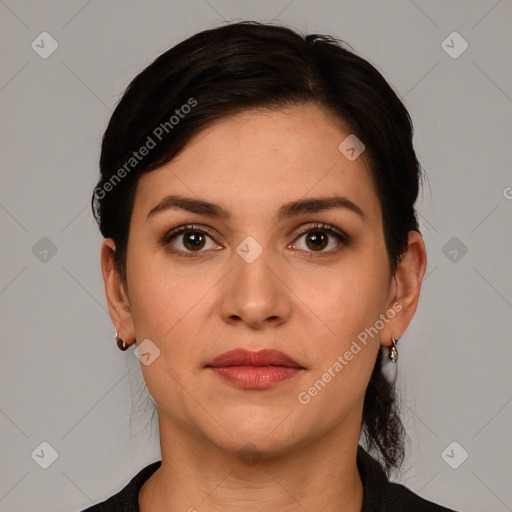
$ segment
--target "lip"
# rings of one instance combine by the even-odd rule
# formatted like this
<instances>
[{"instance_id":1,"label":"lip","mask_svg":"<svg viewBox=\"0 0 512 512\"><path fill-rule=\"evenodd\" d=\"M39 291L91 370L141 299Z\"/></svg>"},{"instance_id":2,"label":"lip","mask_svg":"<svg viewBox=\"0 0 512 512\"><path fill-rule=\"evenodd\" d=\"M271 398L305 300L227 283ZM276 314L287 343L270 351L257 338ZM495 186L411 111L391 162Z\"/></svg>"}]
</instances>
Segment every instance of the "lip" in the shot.
<instances>
[{"instance_id":1,"label":"lip","mask_svg":"<svg viewBox=\"0 0 512 512\"><path fill-rule=\"evenodd\" d=\"M251 351L244 349L237 349L222 353L211 361L207 366L212 368L232 366L255 366L259 367L268 366L280 366L302 368L296 361L286 354L277 350L266 349L258 351Z\"/></svg>"},{"instance_id":2,"label":"lip","mask_svg":"<svg viewBox=\"0 0 512 512\"><path fill-rule=\"evenodd\" d=\"M237 349L220 354L210 363L205 366L211 369L216 375L242 389L265 389L271 387L284 380L292 378L305 369L288 355L276 350L269 350L251 351L243 349Z\"/></svg>"}]
</instances>

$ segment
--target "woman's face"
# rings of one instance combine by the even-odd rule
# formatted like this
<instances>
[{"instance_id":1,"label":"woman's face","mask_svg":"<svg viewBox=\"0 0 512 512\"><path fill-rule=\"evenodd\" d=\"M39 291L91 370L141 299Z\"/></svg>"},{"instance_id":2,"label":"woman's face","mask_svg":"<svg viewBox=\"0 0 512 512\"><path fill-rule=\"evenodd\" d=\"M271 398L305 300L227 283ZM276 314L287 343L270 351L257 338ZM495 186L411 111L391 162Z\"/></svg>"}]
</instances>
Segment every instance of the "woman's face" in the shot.
<instances>
[{"instance_id":1,"label":"woman's face","mask_svg":"<svg viewBox=\"0 0 512 512\"><path fill-rule=\"evenodd\" d=\"M380 343L402 333L394 329L399 307L395 300L396 284L389 270L379 200L363 156L350 160L338 147L350 135L317 107L309 105L279 111L255 110L220 120L194 138L177 158L161 168L143 175L138 183L130 227L127 255L127 293L130 319L121 328L122 334L132 333L138 344L147 339L142 350L149 364L140 364L145 382L158 407L160 427L195 442L206 442L236 452L249 443L262 453L279 453L332 435L359 438L363 399ZM218 355L239 348L250 351L279 350L294 360L301 369L250 367L213 370L209 365ZM216 204L228 214L222 218L202 207L193 212L176 207L165 207L165 198L172 195ZM344 199L329 208L309 202L309 210L301 202L338 197ZM165 238L172 229L192 224L188 232Z\"/></svg>"}]
</instances>

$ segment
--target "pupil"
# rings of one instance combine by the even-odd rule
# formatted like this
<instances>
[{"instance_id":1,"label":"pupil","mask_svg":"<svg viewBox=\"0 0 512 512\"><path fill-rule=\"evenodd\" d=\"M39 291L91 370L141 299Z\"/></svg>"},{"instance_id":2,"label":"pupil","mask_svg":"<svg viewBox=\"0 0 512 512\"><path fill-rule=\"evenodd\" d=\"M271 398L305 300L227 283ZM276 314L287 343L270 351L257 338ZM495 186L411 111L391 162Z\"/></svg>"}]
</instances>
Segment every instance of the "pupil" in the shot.
<instances>
[{"instance_id":1,"label":"pupil","mask_svg":"<svg viewBox=\"0 0 512 512\"><path fill-rule=\"evenodd\" d=\"M308 239L309 242L312 242L313 246L314 247L311 247L316 249L320 248L320 249L325 247L326 238L324 234L319 232L315 232L311 233Z\"/></svg>"},{"instance_id":2,"label":"pupil","mask_svg":"<svg viewBox=\"0 0 512 512\"><path fill-rule=\"evenodd\" d=\"M190 233L189 234L185 236L185 238L184 243L187 248L201 248L203 243L204 246L204 240L201 233Z\"/></svg>"}]
</instances>

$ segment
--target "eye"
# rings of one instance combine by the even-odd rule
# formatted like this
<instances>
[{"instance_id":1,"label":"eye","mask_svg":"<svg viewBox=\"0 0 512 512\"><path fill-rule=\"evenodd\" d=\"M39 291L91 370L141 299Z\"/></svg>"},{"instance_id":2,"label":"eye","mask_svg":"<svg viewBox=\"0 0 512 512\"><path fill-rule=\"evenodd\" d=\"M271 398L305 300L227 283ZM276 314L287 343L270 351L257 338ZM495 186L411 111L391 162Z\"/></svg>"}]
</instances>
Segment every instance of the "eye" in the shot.
<instances>
[{"instance_id":1,"label":"eye","mask_svg":"<svg viewBox=\"0 0 512 512\"><path fill-rule=\"evenodd\" d=\"M204 229L200 229L192 225L186 225L174 229L165 234L162 240L162 244L170 250L186 257L195 256L193 253L206 252L202 249L211 249L222 248L213 242L212 235ZM210 247L208 247L208 240L210 240Z\"/></svg>"},{"instance_id":2,"label":"eye","mask_svg":"<svg viewBox=\"0 0 512 512\"><path fill-rule=\"evenodd\" d=\"M322 224L315 224L314 226L310 226L299 234L299 239L289 246L298 250L310 253L327 253L331 254L336 252L343 245L348 245L349 241L349 236L330 225ZM303 241L299 240L304 237Z\"/></svg>"},{"instance_id":3,"label":"eye","mask_svg":"<svg viewBox=\"0 0 512 512\"><path fill-rule=\"evenodd\" d=\"M203 228L196 227L195 225L185 225L173 229L168 232L162 237L161 242L165 248L179 256L188 257L196 257L208 250L217 250L223 248L213 241L213 234ZM294 242L287 247L296 249L310 256L315 253L319 256L332 254L338 251L340 247L349 245L350 237L341 231L334 227L326 224L315 224L300 232ZM303 242L300 238L304 238Z\"/></svg>"}]
</instances>

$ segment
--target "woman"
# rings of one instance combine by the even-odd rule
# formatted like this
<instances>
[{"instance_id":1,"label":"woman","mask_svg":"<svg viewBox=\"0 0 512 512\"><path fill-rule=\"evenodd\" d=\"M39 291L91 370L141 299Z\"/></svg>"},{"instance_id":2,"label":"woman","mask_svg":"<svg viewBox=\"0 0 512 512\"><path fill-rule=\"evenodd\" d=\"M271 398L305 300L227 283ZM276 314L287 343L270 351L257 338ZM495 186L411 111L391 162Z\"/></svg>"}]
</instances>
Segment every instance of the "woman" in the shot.
<instances>
[{"instance_id":1,"label":"woman","mask_svg":"<svg viewBox=\"0 0 512 512\"><path fill-rule=\"evenodd\" d=\"M137 474L122 491L87 511L327 511L447 511L387 479L404 458L404 436L394 389L399 342L416 310L427 257L414 209L422 173L412 145L412 126L407 110L379 72L333 37L316 35L303 36L287 28L244 21L201 32L165 52L133 80L113 114L103 139L100 164L101 174L91 202L103 237L101 263L108 305L120 349L136 346L144 379L157 407L162 458Z\"/></svg>"}]
</instances>

